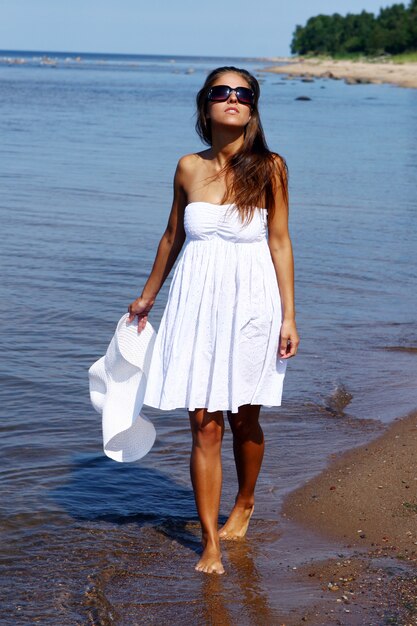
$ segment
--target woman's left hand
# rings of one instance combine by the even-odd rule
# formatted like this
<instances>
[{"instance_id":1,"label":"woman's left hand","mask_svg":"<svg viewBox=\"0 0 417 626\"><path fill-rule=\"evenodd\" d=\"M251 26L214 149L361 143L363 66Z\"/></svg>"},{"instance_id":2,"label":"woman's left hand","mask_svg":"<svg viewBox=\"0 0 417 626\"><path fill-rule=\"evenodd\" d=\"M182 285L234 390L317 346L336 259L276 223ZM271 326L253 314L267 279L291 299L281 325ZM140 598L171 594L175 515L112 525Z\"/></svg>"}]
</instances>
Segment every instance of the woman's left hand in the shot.
<instances>
[{"instance_id":1,"label":"woman's left hand","mask_svg":"<svg viewBox=\"0 0 417 626\"><path fill-rule=\"evenodd\" d=\"M286 320L284 319L282 323L280 335L279 347L278 354L278 358L283 359L287 359L294 356L297 352L298 347L300 340L296 327L296 323L294 319L290 320Z\"/></svg>"}]
</instances>

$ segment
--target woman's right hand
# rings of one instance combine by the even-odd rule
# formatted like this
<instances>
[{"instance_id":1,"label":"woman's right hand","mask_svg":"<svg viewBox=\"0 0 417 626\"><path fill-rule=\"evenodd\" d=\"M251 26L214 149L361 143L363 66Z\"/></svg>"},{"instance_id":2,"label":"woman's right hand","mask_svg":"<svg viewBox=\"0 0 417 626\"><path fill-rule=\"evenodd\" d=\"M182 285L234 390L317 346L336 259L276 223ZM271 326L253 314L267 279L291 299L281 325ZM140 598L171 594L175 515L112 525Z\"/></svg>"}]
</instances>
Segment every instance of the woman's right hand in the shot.
<instances>
[{"instance_id":1,"label":"woman's right hand","mask_svg":"<svg viewBox=\"0 0 417 626\"><path fill-rule=\"evenodd\" d=\"M138 333L140 333L145 327L148 320L148 315L154 303L154 300L147 300L142 297L139 297L129 305L128 309L129 315L128 321L131 322L135 319L136 315L138 318Z\"/></svg>"}]
</instances>

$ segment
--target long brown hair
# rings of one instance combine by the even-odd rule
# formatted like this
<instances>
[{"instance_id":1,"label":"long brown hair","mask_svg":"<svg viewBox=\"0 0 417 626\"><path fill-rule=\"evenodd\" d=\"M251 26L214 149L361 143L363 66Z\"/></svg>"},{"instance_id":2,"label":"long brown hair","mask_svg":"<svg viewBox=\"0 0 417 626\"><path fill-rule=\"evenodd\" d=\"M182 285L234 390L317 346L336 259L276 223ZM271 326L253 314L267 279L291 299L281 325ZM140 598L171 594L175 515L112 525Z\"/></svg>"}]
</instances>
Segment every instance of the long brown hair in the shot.
<instances>
[{"instance_id":1,"label":"long brown hair","mask_svg":"<svg viewBox=\"0 0 417 626\"><path fill-rule=\"evenodd\" d=\"M249 85L255 95L254 103L251 109L251 117L245 129L244 140L242 148L230 157L220 173L224 173L227 181L227 189L222 204L232 199L242 217L246 217L248 222L252 219L256 207L265 207L268 212L268 220L272 217L275 206L274 196L277 191L275 181L278 174L279 187L281 186L285 204L288 208L288 169L285 159L280 155L269 150L264 134L258 109L260 90L259 84L256 78L246 70L230 66L224 66L215 69L209 73L202 88L198 93L196 98L197 110L196 131L203 142L211 146L212 142L211 123L207 115L208 100L207 95L210 88L221 75L227 72L232 72L240 75Z\"/></svg>"}]
</instances>

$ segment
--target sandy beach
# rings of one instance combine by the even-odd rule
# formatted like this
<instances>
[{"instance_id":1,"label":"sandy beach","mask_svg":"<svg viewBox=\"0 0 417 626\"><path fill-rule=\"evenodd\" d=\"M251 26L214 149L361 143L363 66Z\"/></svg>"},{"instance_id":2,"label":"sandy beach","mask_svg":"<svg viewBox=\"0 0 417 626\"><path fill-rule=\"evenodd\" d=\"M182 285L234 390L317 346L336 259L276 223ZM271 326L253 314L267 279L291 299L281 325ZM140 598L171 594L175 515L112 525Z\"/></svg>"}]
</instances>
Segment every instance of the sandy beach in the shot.
<instances>
[{"instance_id":1,"label":"sandy beach","mask_svg":"<svg viewBox=\"0 0 417 626\"><path fill-rule=\"evenodd\" d=\"M277 58L276 60L285 64L263 69L265 71L297 77L309 80L316 78L343 79L349 84L370 83L388 83L403 87L417 88L417 63L405 63L399 64L391 62L351 61L342 60L338 61L315 58L300 58L295 59L289 58Z\"/></svg>"},{"instance_id":2,"label":"sandy beach","mask_svg":"<svg viewBox=\"0 0 417 626\"><path fill-rule=\"evenodd\" d=\"M347 452L332 461L327 469L303 486L287 496L283 506L283 515L300 525L341 541L344 547L354 551L353 556L306 565L299 573L301 580L303 576L317 581L327 599L325 605L314 607L308 615L308 623L378 624L385 623L417 624L417 411L392 423L382 435L365 445ZM404 621L387 622L377 621L390 616ZM334 596L334 602L329 604L328 595ZM343 621L331 621L342 617Z\"/></svg>"}]
</instances>

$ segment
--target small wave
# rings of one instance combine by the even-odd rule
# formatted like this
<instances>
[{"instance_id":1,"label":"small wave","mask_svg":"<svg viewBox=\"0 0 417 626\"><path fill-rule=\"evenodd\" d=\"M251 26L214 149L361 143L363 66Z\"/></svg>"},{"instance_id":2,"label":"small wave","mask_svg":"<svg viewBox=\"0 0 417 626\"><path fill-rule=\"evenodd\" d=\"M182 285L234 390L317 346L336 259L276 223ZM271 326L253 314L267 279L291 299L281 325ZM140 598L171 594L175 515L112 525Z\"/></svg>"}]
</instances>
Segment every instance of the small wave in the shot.
<instances>
[{"instance_id":1,"label":"small wave","mask_svg":"<svg viewBox=\"0 0 417 626\"><path fill-rule=\"evenodd\" d=\"M88 576L88 584L85 589L83 603L87 612L90 624L99 624L103 626L110 626L114 624L118 621L118 616L114 607L106 596L103 582L99 574L98 574Z\"/></svg>"},{"instance_id":2,"label":"small wave","mask_svg":"<svg viewBox=\"0 0 417 626\"><path fill-rule=\"evenodd\" d=\"M347 390L343 384L339 384L336 388L331 396L327 399L325 407L328 412L335 416L340 417L345 415L344 409L349 405L353 397L351 393Z\"/></svg>"},{"instance_id":3,"label":"small wave","mask_svg":"<svg viewBox=\"0 0 417 626\"><path fill-rule=\"evenodd\" d=\"M398 345L400 346L384 346L382 349L386 351L394 351L412 353L417 353L417 346L402 346Z\"/></svg>"}]
</instances>

